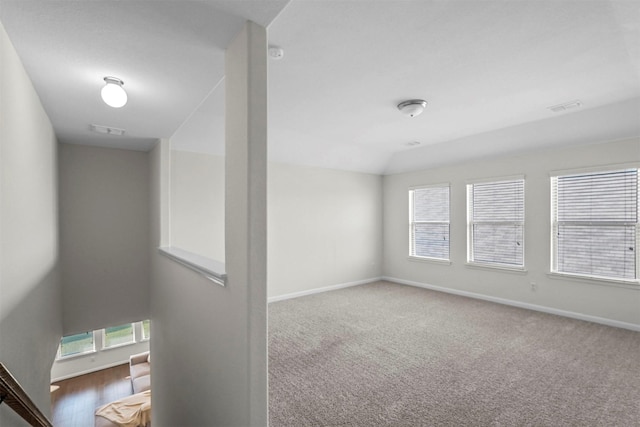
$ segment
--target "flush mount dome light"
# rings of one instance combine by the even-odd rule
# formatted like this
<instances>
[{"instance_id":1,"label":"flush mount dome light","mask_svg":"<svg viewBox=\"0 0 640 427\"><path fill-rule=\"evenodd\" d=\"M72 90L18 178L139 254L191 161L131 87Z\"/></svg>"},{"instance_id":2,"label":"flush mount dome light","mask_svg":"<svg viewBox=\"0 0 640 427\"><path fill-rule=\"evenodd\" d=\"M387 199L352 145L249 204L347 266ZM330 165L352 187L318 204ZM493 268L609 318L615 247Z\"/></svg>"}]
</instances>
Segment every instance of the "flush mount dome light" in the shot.
<instances>
[{"instance_id":1,"label":"flush mount dome light","mask_svg":"<svg viewBox=\"0 0 640 427\"><path fill-rule=\"evenodd\" d=\"M401 103L397 105L397 108L404 114L410 117L414 117L422 113L427 105L427 101L418 99L411 99L413 100L408 100Z\"/></svg>"},{"instance_id":2,"label":"flush mount dome light","mask_svg":"<svg viewBox=\"0 0 640 427\"><path fill-rule=\"evenodd\" d=\"M117 78L113 77L103 77L106 84L101 91L101 96L104 102L108 105L114 108L119 108L123 106L127 103L127 95L123 87L123 81Z\"/></svg>"}]
</instances>

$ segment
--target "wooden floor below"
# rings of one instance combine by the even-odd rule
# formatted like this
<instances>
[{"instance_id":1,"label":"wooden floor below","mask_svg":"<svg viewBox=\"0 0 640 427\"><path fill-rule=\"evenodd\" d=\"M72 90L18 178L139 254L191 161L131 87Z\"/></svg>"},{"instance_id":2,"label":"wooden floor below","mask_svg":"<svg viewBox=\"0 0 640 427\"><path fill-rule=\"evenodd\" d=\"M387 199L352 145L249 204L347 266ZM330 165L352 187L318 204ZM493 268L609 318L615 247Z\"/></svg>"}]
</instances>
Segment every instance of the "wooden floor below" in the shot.
<instances>
[{"instance_id":1,"label":"wooden floor below","mask_svg":"<svg viewBox=\"0 0 640 427\"><path fill-rule=\"evenodd\" d=\"M96 408L110 402L132 394L129 365L125 364L54 383L51 385L60 387L51 392L52 406L52 422L55 427L94 427L94 413Z\"/></svg>"}]
</instances>

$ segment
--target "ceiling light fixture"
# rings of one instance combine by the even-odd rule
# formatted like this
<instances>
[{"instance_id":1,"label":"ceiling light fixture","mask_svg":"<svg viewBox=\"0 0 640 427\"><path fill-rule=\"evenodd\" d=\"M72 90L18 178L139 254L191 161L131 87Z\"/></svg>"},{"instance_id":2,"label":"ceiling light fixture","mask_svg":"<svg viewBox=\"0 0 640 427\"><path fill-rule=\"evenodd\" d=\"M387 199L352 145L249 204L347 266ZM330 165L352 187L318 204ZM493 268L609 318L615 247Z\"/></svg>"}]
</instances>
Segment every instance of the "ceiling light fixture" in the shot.
<instances>
[{"instance_id":1,"label":"ceiling light fixture","mask_svg":"<svg viewBox=\"0 0 640 427\"><path fill-rule=\"evenodd\" d=\"M119 108L123 106L127 103L127 95L123 87L123 81L115 77L110 77L108 76L103 78L106 84L101 91L101 96L104 102L108 105L114 108Z\"/></svg>"},{"instance_id":2,"label":"ceiling light fixture","mask_svg":"<svg viewBox=\"0 0 640 427\"><path fill-rule=\"evenodd\" d=\"M396 106L402 113L410 117L415 117L423 112L427 105L427 101L418 99L408 100L400 103Z\"/></svg>"}]
</instances>

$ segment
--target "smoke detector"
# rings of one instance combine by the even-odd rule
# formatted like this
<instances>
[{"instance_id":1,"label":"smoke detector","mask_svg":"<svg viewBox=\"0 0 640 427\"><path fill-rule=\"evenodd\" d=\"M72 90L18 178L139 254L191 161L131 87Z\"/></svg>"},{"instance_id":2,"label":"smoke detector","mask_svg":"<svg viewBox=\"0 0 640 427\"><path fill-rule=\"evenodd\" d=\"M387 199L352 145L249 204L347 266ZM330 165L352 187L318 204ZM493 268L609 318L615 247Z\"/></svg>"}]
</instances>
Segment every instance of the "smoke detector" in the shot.
<instances>
[{"instance_id":1,"label":"smoke detector","mask_svg":"<svg viewBox=\"0 0 640 427\"><path fill-rule=\"evenodd\" d=\"M284 50L280 47L276 46L269 46L268 51L269 56L274 59L278 60L283 58L284 54Z\"/></svg>"}]
</instances>

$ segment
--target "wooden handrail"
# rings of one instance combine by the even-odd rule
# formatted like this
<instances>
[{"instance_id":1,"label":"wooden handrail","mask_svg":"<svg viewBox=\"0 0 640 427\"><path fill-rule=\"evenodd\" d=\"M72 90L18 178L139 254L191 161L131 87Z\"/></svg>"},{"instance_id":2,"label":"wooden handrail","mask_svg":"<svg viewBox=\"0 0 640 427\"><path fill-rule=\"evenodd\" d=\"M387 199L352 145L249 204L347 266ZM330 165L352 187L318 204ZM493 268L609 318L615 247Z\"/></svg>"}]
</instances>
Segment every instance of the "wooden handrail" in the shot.
<instances>
[{"instance_id":1,"label":"wooden handrail","mask_svg":"<svg viewBox=\"0 0 640 427\"><path fill-rule=\"evenodd\" d=\"M29 397L21 386L0 361L0 401L12 409L33 427L53 427L52 423L48 420L40 410Z\"/></svg>"}]
</instances>

